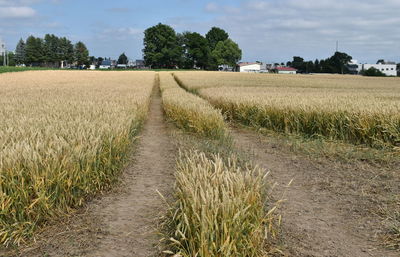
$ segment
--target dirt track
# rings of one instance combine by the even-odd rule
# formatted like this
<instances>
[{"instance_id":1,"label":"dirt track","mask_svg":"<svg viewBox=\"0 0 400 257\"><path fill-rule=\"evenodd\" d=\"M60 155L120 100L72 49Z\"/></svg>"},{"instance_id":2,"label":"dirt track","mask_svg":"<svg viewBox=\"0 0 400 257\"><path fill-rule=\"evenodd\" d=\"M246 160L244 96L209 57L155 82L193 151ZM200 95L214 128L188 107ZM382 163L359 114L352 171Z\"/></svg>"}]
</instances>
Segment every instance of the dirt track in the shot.
<instances>
[{"instance_id":1,"label":"dirt track","mask_svg":"<svg viewBox=\"0 0 400 257\"><path fill-rule=\"evenodd\" d=\"M363 200L359 195L346 188L346 183L343 179L362 179L357 176L350 178L352 172L356 173L352 166L347 167L334 163L314 161L294 154L286 153L268 141L265 137L248 130L234 129L233 133L235 141L238 147L252 152L255 163L271 171L271 179L279 184L275 190L274 197L280 200L284 192L286 200L281 211L283 215L283 234L284 248L286 256L329 257L357 257L372 256L381 257L398 256L398 252L386 250L379 246L376 235L380 228L379 220L373 218L365 212L360 211ZM357 185L360 181L346 181ZM293 179L291 186L286 186ZM349 177L343 177L346 172ZM329 189L335 187L334 191Z\"/></svg>"},{"instance_id":2,"label":"dirt track","mask_svg":"<svg viewBox=\"0 0 400 257\"><path fill-rule=\"evenodd\" d=\"M50 237L46 234L47 239L43 240L33 249L25 249L21 256L59 256L122 257L129 256L142 257L157 256L160 252L157 246L160 238L157 232L157 225L161 212L166 210L166 205L158 194L157 190L164 195L170 194L173 187L173 174L175 162L175 152L174 147L169 138L162 108L160 95L157 88L153 94L148 117L133 155L133 160L124 170L118 189L89 203L86 212L75 217L62 228L55 229L60 231L50 231Z\"/></svg>"}]
</instances>

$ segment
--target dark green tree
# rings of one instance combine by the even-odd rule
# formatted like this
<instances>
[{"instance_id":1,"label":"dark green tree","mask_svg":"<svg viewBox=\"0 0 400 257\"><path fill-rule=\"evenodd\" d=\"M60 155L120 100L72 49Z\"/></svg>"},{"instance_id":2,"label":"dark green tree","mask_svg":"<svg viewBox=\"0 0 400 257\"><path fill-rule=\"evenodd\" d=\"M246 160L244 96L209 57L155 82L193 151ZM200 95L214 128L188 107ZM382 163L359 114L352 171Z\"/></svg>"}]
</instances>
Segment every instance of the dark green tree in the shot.
<instances>
[{"instance_id":1,"label":"dark green tree","mask_svg":"<svg viewBox=\"0 0 400 257\"><path fill-rule=\"evenodd\" d=\"M13 52L8 52L8 66L16 66L15 55Z\"/></svg>"},{"instance_id":2,"label":"dark green tree","mask_svg":"<svg viewBox=\"0 0 400 257\"><path fill-rule=\"evenodd\" d=\"M320 63L318 59L317 58L314 62L314 71L313 72L317 73L321 72L321 70Z\"/></svg>"},{"instance_id":3,"label":"dark green tree","mask_svg":"<svg viewBox=\"0 0 400 257\"><path fill-rule=\"evenodd\" d=\"M240 60L242 56L242 52L238 45L230 39L226 39L225 41L219 41L214 49L211 54L212 57L215 61L216 65L221 65L225 64L234 67L239 60Z\"/></svg>"},{"instance_id":4,"label":"dark green tree","mask_svg":"<svg viewBox=\"0 0 400 257\"><path fill-rule=\"evenodd\" d=\"M298 56L294 56L293 61L287 64L291 64L289 65L288 66L292 67L298 70L298 72L302 73L307 72L307 67L306 63L305 63L303 58Z\"/></svg>"},{"instance_id":5,"label":"dark green tree","mask_svg":"<svg viewBox=\"0 0 400 257\"><path fill-rule=\"evenodd\" d=\"M67 37L63 37L59 39L60 51L59 56L60 54L60 60L68 63L72 63L74 60L74 47L71 42L71 41L66 38Z\"/></svg>"},{"instance_id":6,"label":"dark green tree","mask_svg":"<svg viewBox=\"0 0 400 257\"><path fill-rule=\"evenodd\" d=\"M227 40L229 37L228 33L224 30L220 28L216 27L212 27L208 33L206 35L206 39L207 39L209 43L210 49L212 51L214 50L218 43L218 42Z\"/></svg>"},{"instance_id":7,"label":"dark green tree","mask_svg":"<svg viewBox=\"0 0 400 257\"><path fill-rule=\"evenodd\" d=\"M128 64L128 57L124 54L126 53L122 53L119 57L118 60L118 64Z\"/></svg>"},{"instance_id":8,"label":"dark green tree","mask_svg":"<svg viewBox=\"0 0 400 257\"><path fill-rule=\"evenodd\" d=\"M41 66L42 64L45 60L45 53L43 40L41 38L37 38L33 36L31 36L27 38L25 47L26 63L27 64L31 66Z\"/></svg>"},{"instance_id":9,"label":"dark green tree","mask_svg":"<svg viewBox=\"0 0 400 257\"><path fill-rule=\"evenodd\" d=\"M184 50L185 68L192 68L197 67L203 69L205 69L208 64L210 57L210 50L207 39L198 33L194 32L184 32L183 35L183 44L182 46Z\"/></svg>"},{"instance_id":10,"label":"dark green tree","mask_svg":"<svg viewBox=\"0 0 400 257\"><path fill-rule=\"evenodd\" d=\"M51 67L59 67L61 60L62 62L61 44L61 40L56 36L52 34L46 34L44 38L44 49L45 53L44 60L46 62L46 66Z\"/></svg>"},{"instance_id":11,"label":"dark green tree","mask_svg":"<svg viewBox=\"0 0 400 257\"><path fill-rule=\"evenodd\" d=\"M373 67L372 67L366 70L361 71L361 75L366 76L379 76L383 77L387 75L385 74L379 70Z\"/></svg>"},{"instance_id":12,"label":"dark green tree","mask_svg":"<svg viewBox=\"0 0 400 257\"><path fill-rule=\"evenodd\" d=\"M178 37L173 28L167 25L159 23L159 24L149 28L145 30L144 35L144 47L143 51L145 64L153 68L174 68L180 64L182 53L182 49L178 42Z\"/></svg>"},{"instance_id":13,"label":"dark green tree","mask_svg":"<svg viewBox=\"0 0 400 257\"><path fill-rule=\"evenodd\" d=\"M102 63L104 60L104 58L102 57L98 57L97 60L96 66L99 67Z\"/></svg>"},{"instance_id":14,"label":"dark green tree","mask_svg":"<svg viewBox=\"0 0 400 257\"><path fill-rule=\"evenodd\" d=\"M78 66L85 65L89 65L89 52L85 44L79 41L79 42L76 43L74 47L74 60L77 64Z\"/></svg>"},{"instance_id":15,"label":"dark green tree","mask_svg":"<svg viewBox=\"0 0 400 257\"><path fill-rule=\"evenodd\" d=\"M352 59L352 57L345 53L339 52L335 52L335 54L327 60L332 72L330 73L342 73L340 74L348 73L349 71L347 67L347 65Z\"/></svg>"},{"instance_id":16,"label":"dark green tree","mask_svg":"<svg viewBox=\"0 0 400 257\"><path fill-rule=\"evenodd\" d=\"M18 43L16 47L14 59L16 63L16 64L20 65L25 63L26 53L25 48L26 46L24 40L21 38Z\"/></svg>"}]
</instances>

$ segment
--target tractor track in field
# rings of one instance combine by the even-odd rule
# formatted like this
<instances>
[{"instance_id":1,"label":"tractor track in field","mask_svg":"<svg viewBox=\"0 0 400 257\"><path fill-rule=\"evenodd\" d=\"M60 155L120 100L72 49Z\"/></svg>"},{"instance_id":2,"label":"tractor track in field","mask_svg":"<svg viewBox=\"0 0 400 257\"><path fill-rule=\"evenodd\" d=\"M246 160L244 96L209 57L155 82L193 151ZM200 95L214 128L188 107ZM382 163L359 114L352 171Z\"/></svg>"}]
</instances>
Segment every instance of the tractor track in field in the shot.
<instances>
[{"instance_id":1,"label":"tractor track in field","mask_svg":"<svg viewBox=\"0 0 400 257\"><path fill-rule=\"evenodd\" d=\"M398 252L386 249L381 245L377 236L382 229L381 221L362 208L375 205L360 194L365 183L362 178L362 173L366 176L372 175L360 168L351 165L347 166L336 163L315 160L288 152L268 141L267 137L250 130L241 128L232 128L232 133L237 147L252 154L254 163L270 171L271 180L278 184L273 190L273 198L278 199L285 199L281 207L282 221L282 245L284 256L319 257L385 257L398 256ZM293 178L292 184L288 185ZM396 187L395 181L392 186Z\"/></svg>"},{"instance_id":2,"label":"tractor track in field","mask_svg":"<svg viewBox=\"0 0 400 257\"><path fill-rule=\"evenodd\" d=\"M157 191L168 197L172 192L174 180L173 174L175 165L175 146L171 142L168 132L167 124L165 121L159 89L156 84L152 97L147 120L138 140L135 144L132 159L124 169L119 183L114 190L89 202L85 210L81 213L71 217L65 224L57 224L49 228L49 232L44 234L32 248L25 248L15 256L49 256L53 257L78 256L101 257L125 257L129 256L142 257L159 256L162 247L159 243L160 238L158 230L159 219L166 209L166 204Z\"/></svg>"}]
</instances>

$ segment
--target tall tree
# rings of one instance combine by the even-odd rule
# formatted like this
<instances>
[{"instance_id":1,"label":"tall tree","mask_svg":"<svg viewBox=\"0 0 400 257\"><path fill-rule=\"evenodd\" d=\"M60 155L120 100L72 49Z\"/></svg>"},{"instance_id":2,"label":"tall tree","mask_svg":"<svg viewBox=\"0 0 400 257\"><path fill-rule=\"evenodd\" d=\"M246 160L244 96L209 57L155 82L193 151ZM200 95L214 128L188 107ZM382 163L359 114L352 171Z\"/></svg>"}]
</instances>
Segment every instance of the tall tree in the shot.
<instances>
[{"instance_id":1,"label":"tall tree","mask_svg":"<svg viewBox=\"0 0 400 257\"><path fill-rule=\"evenodd\" d=\"M63 61L70 63L72 63L74 60L74 47L71 42L71 41L66 38L67 37L61 37L60 40L59 45L60 43L60 60Z\"/></svg>"},{"instance_id":2,"label":"tall tree","mask_svg":"<svg viewBox=\"0 0 400 257\"><path fill-rule=\"evenodd\" d=\"M239 60L240 60L242 55L242 51L237 44L230 39L226 39L225 41L219 41L214 49L211 54L214 59L215 60L217 65L221 65L226 64L231 66L234 67Z\"/></svg>"},{"instance_id":3,"label":"tall tree","mask_svg":"<svg viewBox=\"0 0 400 257\"><path fill-rule=\"evenodd\" d=\"M180 63L180 59L182 54L182 49L178 43L178 38L173 28L167 25L160 23L156 25L145 30L144 35L144 49L143 49L145 64L153 68L174 68Z\"/></svg>"},{"instance_id":4,"label":"tall tree","mask_svg":"<svg viewBox=\"0 0 400 257\"><path fill-rule=\"evenodd\" d=\"M218 42L227 40L229 37L228 33L224 30L220 28L216 27L212 27L210 31L206 34L206 39L208 40L211 51L213 51L217 45L218 43Z\"/></svg>"},{"instance_id":5,"label":"tall tree","mask_svg":"<svg viewBox=\"0 0 400 257\"><path fill-rule=\"evenodd\" d=\"M347 73L349 72L347 66L347 65L352 59L352 57L345 53L339 52L335 52L335 54L331 57L328 60L329 64L332 68L332 73L340 73L342 74Z\"/></svg>"},{"instance_id":6,"label":"tall tree","mask_svg":"<svg viewBox=\"0 0 400 257\"><path fill-rule=\"evenodd\" d=\"M128 57L124 54L126 53L122 53L119 57L118 60L118 64L126 64L124 65L128 64Z\"/></svg>"},{"instance_id":7,"label":"tall tree","mask_svg":"<svg viewBox=\"0 0 400 257\"><path fill-rule=\"evenodd\" d=\"M79 42L76 43L74 47L74 59L78 66L83 65L88 65L89 63L89 52L85 44L79 41Z\"/></svg>"},{"instance_id":8,"label":"tall tree","mask_svg":"<svg viewBox=\"0 0 400 257\"><path fill-rule=\"evenodd\" d=\"M37 38L33 36L27 37L25 50L26 58L26 62L28 65L35 66L41 66L45 58L43 57L45 56L44 45L43 41L41 38Z\"/></svg>"},{"instance_id":9,"label":"tall tree","mask_svg":"<svg viewBox=\"0 0 400 257\"><path fill-rule=\"evenodd\" d=\"M24 40L21 38L18 43L16 47L14 59L16 63L16 64L20 65L25 63L26 54L25 49L26 46Z\"/></svg>"},{"instance_id":10,"label":"tall tree","mask_svg":"<svg viewBox=\"0 0 400 257\"><path fill-rule=\"evenodd\" d=\"M60 39L56 36L52 34L46 34L44 38L44 49L45 53L44 60L46 62L46 66L58 67L60 62L61 60L62 62L61 54L61 50Z\"/></svg>"},{"instance_id":11,"label":"tall tree","mask_svg":"<svg viewBox=\"0 0 400 257\"><path fill-rule=\"evenodd\" d=\"M207 39L198 33L194 32L185 32L183 35L183 45L185 60L186 68L191 68L198 67L203 69L207 66L209 59L210 54L210 50Z\"/></svg>"}]
</instances>

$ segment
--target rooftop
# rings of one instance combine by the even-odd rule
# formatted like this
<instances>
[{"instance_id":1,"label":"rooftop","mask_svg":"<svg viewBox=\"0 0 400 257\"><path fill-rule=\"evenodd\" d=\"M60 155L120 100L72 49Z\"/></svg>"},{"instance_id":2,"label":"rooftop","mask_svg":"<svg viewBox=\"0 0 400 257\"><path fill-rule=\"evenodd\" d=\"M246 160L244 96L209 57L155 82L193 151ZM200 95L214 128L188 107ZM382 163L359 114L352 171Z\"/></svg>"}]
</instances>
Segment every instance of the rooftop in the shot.
<instances>
[{"instance_id":1,"label":"rooftop","mask_svg":"<svg viewBox=\"0 0 400 257\"><path fill-rule=\"evenodd\" d=\"M290 67L278 67L274 69L277 69L275 70L282 71L297 71L297 69Z\"/></svg>"},{"instance_id":2,"label":"rooftop","mask_svg":"<svg viewBox=\"0 0 400 257\"><path fill-rule=\"evenodd\" d=\"M261 63L253 62L242 62L238 64L238 65L242 67L243 66L252 65L256 64L260 64Z\"/></svg>"}]
</instances>

